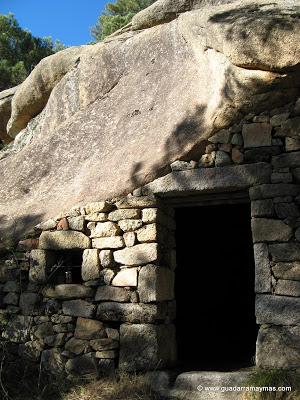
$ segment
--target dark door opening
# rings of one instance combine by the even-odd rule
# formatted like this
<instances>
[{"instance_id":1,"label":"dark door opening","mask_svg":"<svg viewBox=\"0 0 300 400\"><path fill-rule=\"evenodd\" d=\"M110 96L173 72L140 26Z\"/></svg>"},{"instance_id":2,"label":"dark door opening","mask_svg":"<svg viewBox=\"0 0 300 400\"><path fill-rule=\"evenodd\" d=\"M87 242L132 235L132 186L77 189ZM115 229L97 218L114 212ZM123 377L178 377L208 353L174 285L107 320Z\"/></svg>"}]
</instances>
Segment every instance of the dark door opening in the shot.
<instances>
[{"instance_id":1,"label":"dark door opening","mask_svg":"<svg viewBox=\"0 0 300 400\"><path fill-rule=\"evenodd\" d=\"M179 366L186 370L213 370L226 371L251 366L254 362L256 337L258 329L255 320L254 299L255 301L254 284L255 273L251 229L250 204L243 204L190 207L176 209L176 246L177 252L176 289L177 316L176 323Z\"/></svg>"}]
</instances>

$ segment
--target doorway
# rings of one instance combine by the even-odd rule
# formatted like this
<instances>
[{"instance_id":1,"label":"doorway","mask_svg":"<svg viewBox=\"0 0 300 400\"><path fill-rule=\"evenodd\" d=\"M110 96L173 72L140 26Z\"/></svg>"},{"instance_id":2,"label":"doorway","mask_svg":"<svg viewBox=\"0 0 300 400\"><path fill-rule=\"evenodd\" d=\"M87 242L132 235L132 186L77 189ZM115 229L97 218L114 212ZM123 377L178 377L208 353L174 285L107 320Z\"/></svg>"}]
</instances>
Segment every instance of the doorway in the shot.
<instances>
[{"instance_id":1,"label":"doorway","mask_svg":"<svg viewBox=\"0 0 300 400\"><path fill-rule=\"evenodd\" d=\"M255 301L254 282L255 274L251 226L250 203L177 208L175 212L176 222L176 241L177 263L175 288L177 308L176 324L179 366L185 370L212 370L227 371L252 366L254 362L255 350L258 328L255 321Z\"/></svg>"}]
</instances>

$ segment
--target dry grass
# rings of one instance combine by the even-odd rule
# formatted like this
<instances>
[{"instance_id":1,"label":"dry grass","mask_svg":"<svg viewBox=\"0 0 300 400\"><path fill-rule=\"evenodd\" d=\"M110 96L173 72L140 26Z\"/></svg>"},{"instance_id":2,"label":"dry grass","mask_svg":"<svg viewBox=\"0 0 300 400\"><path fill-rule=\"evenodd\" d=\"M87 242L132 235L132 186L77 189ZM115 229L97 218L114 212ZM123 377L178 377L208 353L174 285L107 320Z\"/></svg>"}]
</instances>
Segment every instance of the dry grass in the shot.
<instances>
[{"instance_id":1,"label":"dry grass","mask_svg":"<svg viewBox=\"0 0 300 400\"><path fill-rule=\"evenodd\" d=\"M151 390L142 374L121 374L114 378L101 378L97 380L91 378L83 380L77 379L70 381L64 378L57 378L40 371L34 366L20 365L20 362L11 362L2 367L0 377L0 399L3 400L163 400L163 398Z\"/></svg>"}]
</instances>

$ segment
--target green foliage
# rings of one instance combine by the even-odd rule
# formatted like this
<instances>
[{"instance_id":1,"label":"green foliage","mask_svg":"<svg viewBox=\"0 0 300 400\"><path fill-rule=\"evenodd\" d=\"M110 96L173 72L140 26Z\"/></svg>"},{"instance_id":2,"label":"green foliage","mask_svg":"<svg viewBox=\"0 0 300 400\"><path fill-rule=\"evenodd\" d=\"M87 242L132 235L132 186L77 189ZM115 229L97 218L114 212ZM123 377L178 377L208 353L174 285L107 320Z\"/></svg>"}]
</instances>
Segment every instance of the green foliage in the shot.
<instances>
[{"instance_id":1,"label":"green foliage","mask_svg":"<svg viewBox=\"0 0 300 400\"><path fill-rule=\"evenodd\" d=\"M108 3L105 8L105 10L102 15L100 15L96 24L92 29L92 34L97 41L103 40L107 36L111 34L129 23L134 15L143 9L147 7L152 4L156 0L118 0L114 3Z\"/></svg>"},{"instance_id":2,"label":"green foliage","mask_svg":"<svg viewBox=\"0 0 300 400\"><path fill-rule=\"evenodd\" d=\"M271 369L272 370L262 369L257 369L251 377L246 383L247 386L260 387L260 388L267 387L292 387L292 392L277 392L273 391L255 392L248 393L246 397L247 400L296 400L300 398L300 374L293 370Z\"/></svg>"},{"instance_id":3,"label":"green foliage","mask_svg":"<svg viewBox=\"0 0 300 400\"><path fill-rule=\"evenodd\" d=\"M21 28L12 14L4 15L0 14L0 91L16 85L20 83L28 76L31 71L38 63L43 58L52 54L56 51L62 49L63 45L59 42L53 43L52 38L39 38L35 37L28 31Z\"/></svg>"}]
</instances>

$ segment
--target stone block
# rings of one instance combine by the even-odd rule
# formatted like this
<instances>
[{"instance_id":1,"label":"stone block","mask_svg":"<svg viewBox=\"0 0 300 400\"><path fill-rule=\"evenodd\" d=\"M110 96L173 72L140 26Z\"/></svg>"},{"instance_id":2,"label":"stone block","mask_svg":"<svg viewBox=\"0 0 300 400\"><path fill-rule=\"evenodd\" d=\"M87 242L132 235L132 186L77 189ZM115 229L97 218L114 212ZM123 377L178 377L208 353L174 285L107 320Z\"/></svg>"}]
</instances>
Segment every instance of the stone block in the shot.
<instances>
[{"instance_id":1,"label":"stone block","mask_svg":"<svg viewBox=\"0 0 300 400\"><path fill-rule=\"evenodd\" d=\"M3 301L4 304L9 305L17 306L19 303L19 294L17 293L12 292L8 293L4 296Z\"/></svg>"},{"instance_id":2,"label":"stone block","mask_svg":"<svg viewBox=\"0 0 300 400\"><path fill-rule=\"evenodd\" d=\"M215 160L215 165L216 167L220 167L227 166L231 164L231 157L224 151L218 150L220 151L216 151Z\"/></svg>"},{"instance_id":3,"label":"stone block","mask_svg":"<svg viewBox=\"0 0 300 400\"><path fill-rule=\"evenodd\" d=\"M296 297L300 297L300 282L292 280L285 280L279 279L277 282L275 289L275 294L280 295Z\"/></svg>"},{"instance_id":4,"label":"stone block","mask_svg":"<svg viewBox=\"0 0 300 400\"><path fill-rule=\"evenodd\" d=\"M50 336L54 334L53 325L51 322L46 322L41 324L40 324L33 327L32 330L32 336L35 338L43 340L44 339L48 336Z\"/></svg>"},{"instance_id":5,"label":"stone block","mask_svg":"<svg viewBox=\"0 0 300 400\"><path fill-rule=\"evenodd\" d=\"M77 216L75 217L68 217L68 219L69 229L77 231L84 232L85 230L85 224L86 226L85 217L83 216Z\"/></svg>"},{"instance_id":6,"label":"stone block","mask_svg":"<svg viewBox=\"0 0 300 400\"><path fill-rule=\"evenodd\" d=\"M118 329L108 328L106 328L106 331L107 337L114 340L119 341L119 333Z\"/></svg>"},{"instance_id":7,"label":"stone block","mask_svg":"<svg viewBox=\"0 0 300 400\"><path fill-rule=\"evenodd\" d=\"M119 226L115 223L110 221L106 222L97 222L94 229L92 229L90 237L95 238L110 237L117 236L121 234L121 230Z\"/></svg>"},{"instance_id":8,"label":"stone block","mask_svg":"<svg viewBox=\"0 0 300 400\"><path fill-rule=\"evenodd\" d=\"M271 176L271 183L289 183L293 182L293 178L291 173L287 172L273 172Z\"/></svg>"},{"instance_id":9,"label":"stone block","mask_svg":"<svg viewBox=\"0 0 300 400\"><path fill-rule=\"evenodd\" d=\"M255 270L255 293L271 293L271 272L269 258L268 249L267 244L263 243L254 244L254 248Z\"/></svg>"},{"instance_id":10,"label":"stone block","mask_svg":"<svg viewBox=\"0 0 300 400\"><path fill-rule=\"evenodd\" d=\"M61 218L57 225L57 230L61 231L61 230L65 231L69 230L69 226L68 221L66 217Z\"/></svg>"},{"instance_id":11,"label":"stone block","mask_svg":"<svg viewBox=\"0 0 300 400\"><path fill-rule=\"evenodd\" d=\"M251 124L244 124L242 130L243 139L245 148L253 148L267 146L271 146L272 142L271 141L272 139L271 134L272 130L272 126L268 123L253 123Z\"/></svg>"},{"instance_id":12,"label":"stone block","mask_svg":"<svg viewBox=\"0 0 300 400\"><path fill-rule=\"evenodd\" d=\"M300 281L300 262L287 263L279 262L272 267L273 273L276 278L279 279L293 280Z\"/></svg>"},{"instance_id":13,"label":"stone block","mask_svg":"<svg viewBox=\"0 0 300 400\"><path fill-rule=\"evenodd\" d=\"M275 262L285 261L289 262L290 261L299 261L300 259L300 243L296 243L293 242L289 243L283 243L273 244L269 245L269 251L272 257Z\"/></svg>"},{"instance_id":14,"label":"stone block","mask_svg":"<svg viewBox=\"0 0 300 400\"><path fill-rule=\"evenodd\" d=\"M91 346L94 351L104 351L118 349L119 347L119 341L111 339L112 338L101 338L103 339L99 339L91 340L90 343Z\"/></svg>"},{"instance_id":15,"label":"stone block","mask_svg":"<svg viewBox=\"0 0 300 400\"><path fill-rule=\"evenodd\" d=\"M101 278L100 277L100 269L99 250L97 249L85 249L83 253L83 259L81 272L82 278L85 281L93 280Z\"/></svg>"},{"instance_id":16,"label":"stone block","mask_svg":"<svg viewBox=\"0 0 300 400\"><path fill-rule=\"evenodd\" d=\"M285 149L288 153L290 151L295 151L300 150L300 138L296 138L286 137L285 140Z\"/></svg>"},{"instance_id":17,"label":"stone block","mask_svg":"<svg viewBox=\"0 0 300 400\"><path fill-rule=\"evenodd\" d=\"M92 213L94 214L89 214L84 216L85 220L91 222L104 222L108 220L107 215L106 213Z\"/></svg>"},{"instance_id":18,"label":"stone block","mask_svg":"<svg viewBox=\"0 0 300 400\"><path fill-rule=\"evenodd\" d=\"M39 314L40 310L40 296L36 293L24 292L20 294L19 306L21 309L23 315L35 315Z\"/></svg>"},{"instance_id":19,"label":"stone block","mask_svg":"<svg viewBox=\"0 0 300 400\"><path fill-rule=\"evenodd\" d=\"M143 303L157 302L161 301L172 300L174 299L174 272L166 268L160 267L153 265L147 265L142 267L139 274L138 285L138 290L140 301Z\"/></svg>"},{"instance_id":20,"label":"stone block","mask_svg":"<svg viewBox=\"0 0 300 400\"><path fill-rule=\"evenodd\" d=\"M295 218L299 216L299 211L297 206L293 203L276 203L275 206L275 211L278 217L279 218L284 219L289 218L287 219Z\"/></svg>"},{"instance_id":21,"label":"stone block","mask_svg":"<svg viewBox=\"0 0 300 400\"><path fill-rule=\"evenodd\" d=\"M156 321L163 320L167 315L168 311L165 306L153 304L144 304L134 303L130 304L113 302L100 303L97 310L97 316L100 320L107 321L116 321L134 323L152 323Z\"/></svg>"},{"instance_id":22,"label":"stone block","mask_svg":"<svg viewBox=\"0 0 300 400\"><path fill-rule=\"evenodd\" d=\"M177 160L170 164L170 167L172 171L181 171L185 170L194 169L196 164L195 163L194 161L189 162Z\"/></svg>"},{"instance_id":23,"label":"stone block","mask_svg":"<svg viewBox=\"0 0 300 400\"><path fill-rule=\"evenodd\" d=\"M270 217L274 216L274 208L272 199L266 199L264 200L256 200L251 202L251 216L254 217Z\"/></svg>"},{"instance_id":24,"label":"stone block","mask_svg":"<svg viewBox=\"0 0 300 400\"><path fill-rule=\"evenodd\" d=\"M158 227L156 223L151 223L153 224L148 224L144 226L136 231L137 236L137 240L142 243L145 242L153 242L158 241Z\"/></svg>"},{"instance_id":25,"label":"stone block","mask_svg":"<svg viewBox=\"0 0 300 400\"><path fill-rule=\"evenodd\" d=\"M297 185L293 184L287 184L283 183L281 184L264 184L257 186L251 187L249 191L250 196L251 200L255 200L259 199L279 197L288 196L296 196L299 192L299 188Z\"/></svg>"},{"instance_id":26,"label":"stone block","mask_svg":"<svg viewBox=\"0 0 300 400\"><path fill-rule=\"evenodd\" d=\"M138 273L137 268L125 268L118 272L112 281L112 285L114 286L125 287L133 287L137 286L137 279Z\"/></svg>"},{"instance_id":27,"label":"stone block","mask_svg":"<svg viewBox=\"0 0 300 400\"><path fill-rule=\"evenodd\" d=\"M115 359L117 357L118 353L116 350L108 350L104 351L97 351L95 357L101 359Z\"/></svg>"},{"instance_id":28,"label":"stone block","mask_svg":"<svg viewBox=\"0 0 300 400\"><path fill-rule=\"evenodd\" d=\"M271 169L270 165L266 163L255 163L257 164L237 165L227 166L220 168L202 168L185 171L174 172L157 179L149 184L145 185L143 189L144 193L151 193L156 194L162 197L166 197L185 193L189 194L207 191L225 191L233 188L238 189L244 189L252 186L258 184L268 183L270 179Z\"/></svg>"},{"instance_id":29,"label":"stone block","mask_svg":"<svg viewBox=\"0 0 300 400\"><path fill-rule=\"evenodd\" d=\"M60 349L54 348L49 350L44 350L42 353L41 360L41 364L44 370L48 371L51 373L55 372L57 374L63 373L66 359L63 357L62 352Z\"/></svg>"},{"instance_id":30,"label":"stone block","mask_svg":"<svg viewBox=\"0 0 300 400\"><path fill-rule=\"evenodd\" d=\"M120 250L114 252L114 258L116 262L123 265L136 266L145 264L153 262L158 259L158 245L155 243L146 243L142 244L138 244L130 248L127 248Z\"/></svg>"},{"instance_id":31,"label":"stone block","mask_svg":"<svg viewBox=\"0 0 300 400\"><path fill-rule=\"evenodd\" d=\"M288 118L290 114L288 113L282 113L280 114L276 114L271 117L270 121L271 125L275 127L279 126L288 119Z\"/></svg>"},{"instance_id":32,"label":"stone block","mask_svg":"<svg viewBox=\"0 0 300 400\"><path fill-rule=\"evenodd\" d=\"M262 147L249 149L244 152L244 159L245 163L269 162L271 161L271 157L277 155L281 153L281 148L278 146L272 146L270 147Z\"/></svg>"},{"instance_id":33,"label":"stone block","mask_svg":"<svg viewBox=\"0 0 300 400\"><path fill-rule=\"evenodd\" d=\"M5 293L11 292L16 293L20 293L21 289L20 287L20 283L17 281L8 281L4 284L2 292L3 291Z\"/></svg>"},{"instance_id":34,"label":"stone block","mask_svg":"<svg viewBox=\"0 0 300 400\"><path fill-rule=\"evenodd\" d=\"M96 293L95 300L96 301L105 301L126 302L130 302L130 291L123 288L105 285L106 286L99 286Z\"/></svg>"},{"instance_id":35,"label":"stone block","mask_svg":"<svg viewBox=\"0 0 300 400\"><path fill-rule=\"evenodd\" d=\"M97 374L98 370L97 366L97 362L94 353L87 353L68 360L66 363L65 368L67 373L73 375L78 375Z\"/></svg>"},{"instance_id":36,"label":"stone block","mask_svg":"<svg viewBox=\"0 0 300 400\"><path fill-rule=\"evenodd\" d=\"M121 370L132 371L159 369L173 366L176 360L176 348L175 327L172 325L153 325L149 324L133 325L122 324L120 328L120 354L119 367Z\"/></svg>"},{"instance_id":37,"label":"stone block","mask_svg":"<svg viewBox=\"0 0 300 400\"><path fill-rule=\"evenodd\" d=\"M140 219L125 219L120 221L119 220L119 225L122 230L122 231L126 232L133 231L141 227L142 225L142 220Z\"/></svg>"},{"instance_id":38,"label":"stone block","mask_svg":"<svg viewBox=\"0 0 300 400\"><path fill-rule=\"evenodd\" d=\"M273 167L277 169L286 167L291 168L300 167L300 151L295 151L297 152L285 153L272 157L272 163Z\"/></svg>"},{"instance_id":39,"label":"stone block","mask_svg":"<svg viewBox=\"0 0 300 400\"><path fill-rule=\"evenodd\" d=\"M199 165L200 169L202 167L206 168L207 167L213 167L215 163L216 155L216 151L213 151L208 154L203 154L200 159L199 161Z\"/></svg>"},{"instance_id":40,"label":"stone block","mask_svg":"<svg viewBox=\"0 0 300 400\"><path fill-rule=\"evenodd\" d=\"M259 368L278 369L291 369L300 367L300 349L299 345L300 339L300 330L299 326L287 326L285 327L275 326L269 327L261 327L258 334L256 356L256 364Z\"/></svg>"},{"instance_id":41,"label":"stone block","mask_svg":"<svg viewBox=\"0 0 300 400\"><path fill-rule=\"evenodd\" d=\"M139 219L141 215L141 211L140 209L136 209L130 208L128 209L120 209L113 211L108 214L108 219L111 221L117 221L127 219Z\"/></svg>"},{"instance_id":42,"label":"stone block","mask_svg":"<svg viewBox=\"0 0 300 400\"><path fill-rule=\"evenodd\" d=\"M112 250L101 250L100 253L99 258L100 256L100 263L103 268L109 268L114 266L114 263L113 254Z\"/></svg>"},{"instance_id":43,"label":"stone block","mask_svg":"<svg viewBox=\"0 0 300 400\"><path fill-rule=\"evenodd\" d=\"M73 231L60 231L50 232L46 231L41 233L39 245L41 249L58 250L62 250L83 249L90 248L90 239L85 235L81 232Z\"/></svg>"},{"instance_id":44,"label":"stone block","mask_svg":"<svg viewBox=\"0 0 300 400\"><path fill-rule=\"evenodd\" d=\"M78 284L61 284L53 287L49 286L50 287L45 287L42 292L44 297L64 300L71 299L78 299L82 298L93 297L94 293L94 289Z\"/></svg>"},{"instance_id":45,"label":"stone block","mask_svg":"<svg viewBox=\"0 0 300 400\"><path fill-rule=\"evenodd\" d=\"M47 281L48 275L50 268L54 265L56 261L56 257L54 252L49 251L45 250L37 249L31 251L30 256L30 262L29 281L39 283L44 283Z\"/></svg>"},{"instance_id":46,"label":"stone block","mask_svg":"<svg viewBox=\"0 0 300 400\"><path fill-rule=\"evenodd\" d=\"M101 201L99 202L95 202L89 203L84 207L85 209L86 214L103 213L105 213L109 211L113 208L112 204L109 203L105 201Z\"/></svg>"},{"instance_id":47,"label":"stone block","mask_svg":"<svg viewBox=\"0 0 300 400\"><path fill-rule=\"evenodd\" d=\"M134 232L125 232L123 236L123 237L126 247L133 247L136 243L136 233Z\"/></svg>"},{"instance_id":48,"label":"stone block","mask_svg":"<svg viewBox=\"0 0 300 400\"><path fill-rule=\"evenodd\" d=\"M231 133L229 130L223 129L222 129L215 134L209 137L208 140L210 142L215 144L222 143L230 143L231 139Z\"/></svg>"},{"instance_id":49,"label":"stone block","mask_svg":"<svg viewBox=\"0 0 300 400\"><path fill-rule=\"evenodd\" d=\"M89 347L89 341L87 340L78 339L73 337L65 344L65 350L66 350L76 355L79 355L88 351Z\"/></svg>"},{"instance_id":50,"label":"stone block","mask_svg":"<svg viewBox=\"0 0 300 400\"><path fill-rule=\"evenodd\" d=\"M122 237L120 236L116 236L114 237L110 237L98 238L92 239L92 246L99 249L118 249L124 247L124 241Z\"/></svg>"},{"instance_id":51,"label":"stone block","mask_svg":"<svg viewBox=\"0 0 300 400\"><path fill-rule=\"evenodd\" d=\"M280 220L269 219L261 218L253 218L251 224L252 230L252 234L254 243L259 242L269 242L280 241L284 242L289 240L293 235L293 229Z\"/></svg>"},{"instance_id":52,"label":"stone block","mask_svg":"<svg viewBox=\"0 0 300 400\"><path fill-rule=\"evenodd\" d=\"M282 131L285 137L286 136L299 136L300 128L300 117L297 117L286 120L282 125Z\"/></svg>"},{"instance_id":53,"label":"stone block","mask_svg":"<svg viewBox=\"0 0 300 400\"><path fill-rule=\"evenodd\" d=\"M126 196L128 197L124 197L116 202L116 207L119 209L140 208L152 207L156 207L158 204L158 200L153 196L141 196L137 197L131 196Z\"/></svg>"},{"instance_id":54,"label":"stone block","mask_svg":"<svg viewBox=\"0 0 300 400\"><path fill-rule=\"evenodd\" d=\"M78 318L77 320L76 327L74 335L74 337L78 339L89 340L101 338L105 335L105 331L103 323L99 321L91 319L82 318Z\"/></svg>"},{"instance_id":55,"label":"stone block","mask_svg":"<svg viewBox=\"0 0 300 400\"><path fill-rule=\"evenodd\" d=\"M57 223L54 219L49 219L49 220L42 222L34 227L38 230L40 230L44 231L56 229Z\"/></svg>"},{"instance_id":56,"label":"stone block","mask_svg":"<svg viewBox=\"0 0 300 400\"><path fill-rule=\"evenodd\" d=\"M290 325L296 325L300 323L300 298L295 298L282 296L270 295L265 295L261 294L256 296L256 317L258 325L259 324Z\"/></svg>"},{"instance_id":57,"label":"stone block","mask_svg":"<svg viewBox=\"0 0 300 400\"><path fill-rule=\"evenodd\" d=\"M71 300L69 301L65 301L62 303L63 313L66 315L74 316L78 317L91 318L94 316L96 310L96 306L86 301L82 300Z\"/></svg>"}]
</instances>

